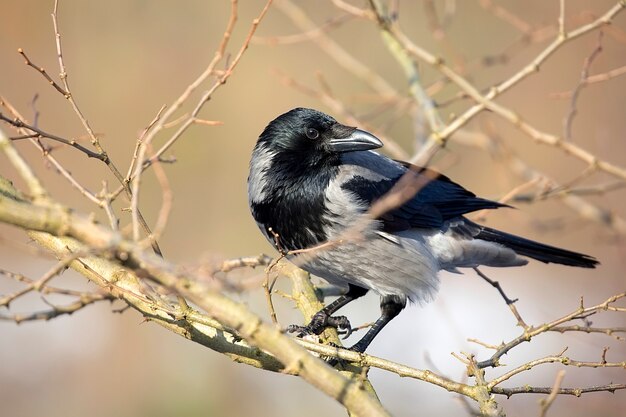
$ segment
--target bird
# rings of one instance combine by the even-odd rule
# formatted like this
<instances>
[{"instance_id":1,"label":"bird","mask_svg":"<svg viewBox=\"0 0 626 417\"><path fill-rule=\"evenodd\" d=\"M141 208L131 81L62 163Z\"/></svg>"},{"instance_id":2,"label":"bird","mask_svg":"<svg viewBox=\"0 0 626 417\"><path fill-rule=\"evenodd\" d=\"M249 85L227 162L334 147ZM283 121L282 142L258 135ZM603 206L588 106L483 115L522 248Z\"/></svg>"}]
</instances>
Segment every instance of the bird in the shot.
<instances>
[{"instance_id":1,"label":"bird","mask_svg":"<svg viewBox=\"0 0 626 417\"><path fill-rule=\"evenodd\" d=\"M361 339L348 349L363 353L381 330L405 308L408 302L421 303L432 300L439 287L438 271L460 273L459 268L523 266L529 258L543 262L593 269L599 263L594 257L544 244L475 223L464 215L480 210L510 207L504 204L479 197L440 173L390 158L374 150L383 147L382 141L369 132L339 123L332 117L318 110L298 107L278 116L268 124L259 136L252 152L247 185L250 211L261 232L283 255L306 271L344 289L345 293L315 314L306 326L291 325L288 330L302 336L321 333L329 326L350 334L352 329L346 316L332 316L341 308L372 290L380 296L380 316ZM403 177L406 184L414 185L413 192L386 210L371 217L373 207L397 189L402 194Z\"/></svg>"}]
</instances>

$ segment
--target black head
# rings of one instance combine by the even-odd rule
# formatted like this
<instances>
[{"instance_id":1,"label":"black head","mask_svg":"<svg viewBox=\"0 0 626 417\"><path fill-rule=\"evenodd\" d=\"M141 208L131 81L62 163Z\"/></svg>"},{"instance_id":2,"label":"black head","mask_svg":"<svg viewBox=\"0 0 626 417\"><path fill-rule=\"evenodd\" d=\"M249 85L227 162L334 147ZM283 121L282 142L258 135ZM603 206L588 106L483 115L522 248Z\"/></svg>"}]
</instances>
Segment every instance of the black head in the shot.
<instances>
[{"instance_id":1,"label":"black head","mask_svg":"<svg viewBox=\"0 0 626 417\"><path fill-rule=\"evenodd\" d=\"M269 123L259 138L258 144L264 144L267 148L279 153L284 153L302 157L313 163L330 158L337 158L339 154L344 152L368 150L378 148L383 145L381 141L371 134L353 127L342 125L330 116L316 110L304 108L295 108L281 115Z\"/></svg>"},{"instance_id":2,"label":"black head","mask_svg":"<svg viewBox=\"0 0 626 417\"><path fill-rule=\"evenodd\" d=\"M269 240L274 241L269 228L280 235L281 245L288 250L310 247L327 240L325 229L328 225L325 216L327 212L325 195L330 182L339 171L342 152L361 151L382 147L382 143L371 134L339 123L331 117L319 111L303 108L296 108L278 117L269 124L260 136L252 156L248 181L248 196L253 216Z\"/></svg>"}]
</instances>

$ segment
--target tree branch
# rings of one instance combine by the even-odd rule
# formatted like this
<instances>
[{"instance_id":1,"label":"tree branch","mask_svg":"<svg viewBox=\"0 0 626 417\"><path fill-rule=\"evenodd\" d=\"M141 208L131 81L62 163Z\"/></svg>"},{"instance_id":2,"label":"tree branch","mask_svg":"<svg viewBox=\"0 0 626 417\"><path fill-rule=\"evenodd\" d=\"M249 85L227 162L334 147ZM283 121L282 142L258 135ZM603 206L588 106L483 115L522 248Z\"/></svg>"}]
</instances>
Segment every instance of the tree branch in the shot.
<instances>
[{"instance_id":1,"label":"tree branch","mask_svg":"<svg viewBox=\"0 0 626 417\"><path fill-rule=\"evenodd\" d=\"M240 304L236 303L224 296L198 284L195 280L171 273L175 268L159 256L146 252L137 244L125 240L118 234L77 215L58 205L37 206L20 200L16 192L5 186L0 195L0 221L29 230L32 238L58 252L67 253L67 247L73 253L83 245L87 245L92 251L111 254L113 260L123 265L97 257L76 260L70 265L75 269L86 271L85 275L107 287L113 285L112 292L133 306L139 305L143 311L149 311L148 318L158 318L159 323L191 339L191 333L185 326L181 327L175 317L153 309L151 303L136 293L140 280L127 270L136 271L195 303L213 319L236 331L238 335L253 345L268 352L284 365L284 372L297 375L339 402L358 416L384 416L388 415L377 400L360 388L360 384L339 374L319 359L313 356L275 327L267 324ZM114 271L112 284L93 267L105 267L110 272ZM217 342L222 349L237 347L236 343ZM211 342L217 337L217 330L204 329L212 335ZM66 237L55 238L49 235ZM220 333L222 339L226 334Z\"/></svg>"}]
</instances>

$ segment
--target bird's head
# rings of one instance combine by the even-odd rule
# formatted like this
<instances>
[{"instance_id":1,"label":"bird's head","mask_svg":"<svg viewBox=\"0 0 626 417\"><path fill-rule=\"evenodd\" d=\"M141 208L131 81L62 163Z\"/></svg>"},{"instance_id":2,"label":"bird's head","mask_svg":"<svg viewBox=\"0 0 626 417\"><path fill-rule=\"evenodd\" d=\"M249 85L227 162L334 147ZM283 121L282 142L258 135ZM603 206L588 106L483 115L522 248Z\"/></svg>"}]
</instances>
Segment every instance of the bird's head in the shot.
<instances>
[{"instance_id":1,"label":"bird's head","mask_svg":"<svg viewBox=\"0 0 626 417\"><path fill-rule=\"evenodd\" d=\"M279 116L268 124L257 142L273 152L284 153L313 160L318 160L335 157L345 152L371 150L383 146L382 142L372 134L355 128L341 124L331 117L319 111L305 108L296 108Z\"/></svg>"}]
</instances>

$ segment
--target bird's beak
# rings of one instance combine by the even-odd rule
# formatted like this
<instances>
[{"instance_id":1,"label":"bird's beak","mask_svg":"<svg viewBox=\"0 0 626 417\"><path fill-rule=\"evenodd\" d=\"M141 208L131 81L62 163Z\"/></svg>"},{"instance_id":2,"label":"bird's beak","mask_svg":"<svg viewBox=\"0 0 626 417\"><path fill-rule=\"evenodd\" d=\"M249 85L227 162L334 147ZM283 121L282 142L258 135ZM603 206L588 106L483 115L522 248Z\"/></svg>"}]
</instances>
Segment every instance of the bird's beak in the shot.
<instances>
[{"instance_id":1,"label":"bird's beak","mask_svg":"<svg viewBox=\"0 0 626 417\"><path fill-rule=\"evenodd\" d=\"M329 142L331 150L337 152L361 151L375 149L382 147L383 143L375 136L365 131L358 129L351 128L351 133L344 137L340 137L332 138Z\"/></svg>"}]
</instances>

